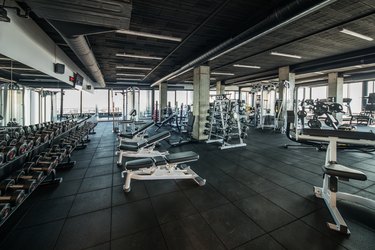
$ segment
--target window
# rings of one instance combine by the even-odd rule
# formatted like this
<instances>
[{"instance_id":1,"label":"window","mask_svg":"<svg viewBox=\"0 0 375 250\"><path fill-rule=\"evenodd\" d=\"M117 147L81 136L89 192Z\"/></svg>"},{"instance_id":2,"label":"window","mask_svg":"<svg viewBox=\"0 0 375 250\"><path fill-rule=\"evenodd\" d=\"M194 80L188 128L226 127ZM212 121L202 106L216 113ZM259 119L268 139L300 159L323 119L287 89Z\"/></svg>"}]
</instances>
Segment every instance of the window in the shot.
<instances>
[{"instance_id":1,"label":"window","mask_svg":"<svg viewBox=\"0 0 375 250\"><path fill-rule=\"evenodd\" d=\"M63 105L64 103L63 112L65 114L77 114L81 111L79 110L80 106L80 91L76 90L64 90Z\"/></svg>"},{"instance_id":2,"label":"window","mask_svg":"<svg viewBox=\"0 0 375 250\"><path fill-rule=\"evenodd\" d=\"M353 114L358 113L360 113L362 108L362 82L358 82L356 83L344 84L343 97L346 98L351 98L352 100L350 104L351 109Z\"/></svg>"},{"instance_id":3,"label":"window","mask_svg":"<svg viewBox=\"0 0 375 250\"><path fill-rule=\"evenodd\" d=\"M312 87L311 90L311 99L326 99L327 97L327 91L328 87L326 86L322 86L320 87Z\"/></svg>"},{"instance_id":4,"label":"window","mask_svg":"<svg viewBox=\"0 0 375 250\"><path fill-rule=\"evenodd\" d=\"M85 91L82 92L82 112L85 113L94 113L98 112L100 118L108 119L108 90L96 89L95 89L93 94L90 93ZM64 110L66 103L66 99L64 99ZM79 104L77 105L78 109L79 109Z\"/></svg>"}]
</instances>

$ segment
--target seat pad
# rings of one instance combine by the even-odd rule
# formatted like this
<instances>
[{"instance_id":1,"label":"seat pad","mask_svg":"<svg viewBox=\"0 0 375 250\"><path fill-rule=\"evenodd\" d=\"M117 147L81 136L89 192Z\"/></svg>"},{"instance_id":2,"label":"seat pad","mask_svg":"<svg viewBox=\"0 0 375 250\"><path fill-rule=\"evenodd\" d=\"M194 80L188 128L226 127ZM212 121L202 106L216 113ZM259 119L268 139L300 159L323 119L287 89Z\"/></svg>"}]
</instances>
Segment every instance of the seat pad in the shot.
<instances>
[{"instance_id":1,"label":"seat pad","mask_svg":"<svg viewBox=\"0 0 375 250\"><path fill-rule=\"evenodd\" d=\"M328 164L330 165L325 165L322 167L325 174L332 175L330 176L335 176L348 179L352 179L364 181L367 180L367 177L363 172L350 168L344 166L339 164Z\"/></svg>"},{"instance_id":2,"label":"seat pad","mask_svg":"<svg viewBox=\"0 0 375 250\"><path fill-rule=\"evenodd\" d=\"M170 154L165 156L165 160L166 159L168 163L173 163L186 162L195 161L199 159L199 155L196 153L192 151L185 151L187 152L182 152Z\"/></svg>"},{"instance_id":3,"label":"seat pad","mask_svg":"<svg viewBox=\"0 0 375 250\"><path fill-rule=\"evenodd\" d=\"M153 157L154 162L156 166L159 166L166 165L166 161L164 157L162 156L155 156L157 157Z\"/></svg>"},{"instance_id":4,"label":"seat pad","mask_svg":"<svg viewBox=\"0 0 375 250\"><path fill-rule=\"evenodd\" d=\"M165 132L158 133L152 136L151 136L147 139L147 143L150 144L152 144L165 139L169 137L171 136L169 135L171 135L169 131L163 131Z\"/></svg>"},{"instance_id":5,"label":"seat pad","mask_svg":"<svg viewBox=\"0 0 375 250\"><path fill-rule=\"evenodd\" d=\"M125 168L129 170L135 170L141 168L149 168L153 166L153 160L150 158L143 158L145 159L140 159L128 161L125 164Z\"/></svg>"}]
</instances>

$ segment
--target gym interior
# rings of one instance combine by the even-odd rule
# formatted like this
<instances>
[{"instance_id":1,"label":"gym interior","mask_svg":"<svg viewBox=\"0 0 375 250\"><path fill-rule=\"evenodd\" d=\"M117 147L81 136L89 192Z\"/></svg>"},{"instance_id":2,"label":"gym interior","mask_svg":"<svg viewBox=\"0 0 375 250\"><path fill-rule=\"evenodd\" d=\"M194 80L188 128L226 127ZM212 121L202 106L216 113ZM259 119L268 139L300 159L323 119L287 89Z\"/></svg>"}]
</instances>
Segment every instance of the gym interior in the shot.
<instances>
[{"instance_id":1,"label":"gym interior","mask_svg":"<svg viewBox=\"0 0 375 250\"><path fill-rule=\"evenodd\" d=\"M2 0L0 4L0 249L223 249L374 249L375 231L375 0L252 0L175 0L165 1L143 0L26 0Z\"/></svg>"}]
</instances>

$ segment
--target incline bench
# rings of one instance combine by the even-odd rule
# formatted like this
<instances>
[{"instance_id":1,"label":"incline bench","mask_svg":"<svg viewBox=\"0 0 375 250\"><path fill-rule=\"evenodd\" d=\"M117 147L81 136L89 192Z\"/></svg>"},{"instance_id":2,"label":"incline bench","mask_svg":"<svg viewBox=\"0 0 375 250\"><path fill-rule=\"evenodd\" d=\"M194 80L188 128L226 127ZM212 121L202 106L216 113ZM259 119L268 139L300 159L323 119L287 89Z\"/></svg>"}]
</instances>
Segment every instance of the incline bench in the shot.
<instances>
[{"instance_id":1,"label":"incline bench","mask_svg":"<svg viewBox=\"0 0 375 250\"><path fill-rule=\"evenodd\" d=\"M346 234L350 234L348 227L337 208L336 203L337 198L357 203L370 208L375 209L375 201L364 197L338 191L338 179L348 181L351 179L363 181L367 180L367 176L363 172L346 167L337 163L337 143L360 145L375 146L375 134L368 132L343 131L339 130L304 129L303 129L302 134L296 133L298 139L325 142L329 143L326 154L326 159L325 164L322 168L324 173L323 187L314 187L315 196L324 200L336 224L327 223L328 227L333 230Z\"/></svg>"},{"instance_id":2,"label":"incline bench","mask_svg":"<svg viewBox=\"0 0 375 250\"><path fill-rule=\"evenodd\" d=\"M168 152L164 152L154 151L154 149L157 143L171 136L169 131L163 131L165 132L158 133L146 139L142 140L138 142L127 142L121 143L121 144L118 148L119 150L118 155L119 153L119 158L117 164L118 166L122 166L122 159L124 156L127 157L132 157L141 158L148 157L161 156L167 154L168 154Z\"/></svg>"},{"instance_id":3,"label":"incline bench","mask_svg":"<svg viewBox=\"0 0 375 250\"><path fill-rule=\"evenodd\" d=\"M140 127L136 130L133 132L129 132L121 133L117 136L123 141L131 141L144 139L147 129L151 127L156 124L153 122L149 122L151 123L147 123ZM122 140L123 139L125 140Z\"/></svg>"},{"instance_id":4,"label":"incline bench","mask_svg":"<svg viewBox=\"0 0 375 250\"><path fill-rule=\"evenodd\" d=\"M201 186L205 185L206 180L197 175L191 168L184 163L196 161L199 159L199 155L192 151L188 151L184 152L175 153L163 156L159 156L151 158L140 159L129 161L125 163L125 169L122 173L122 178L125 178L125 183L123 187L125 192L130 192L131 188L130 185L132 179L143 180L150 180L173 179L190 179L194 180L197 184Z\"/></svg>"}]
</instances>

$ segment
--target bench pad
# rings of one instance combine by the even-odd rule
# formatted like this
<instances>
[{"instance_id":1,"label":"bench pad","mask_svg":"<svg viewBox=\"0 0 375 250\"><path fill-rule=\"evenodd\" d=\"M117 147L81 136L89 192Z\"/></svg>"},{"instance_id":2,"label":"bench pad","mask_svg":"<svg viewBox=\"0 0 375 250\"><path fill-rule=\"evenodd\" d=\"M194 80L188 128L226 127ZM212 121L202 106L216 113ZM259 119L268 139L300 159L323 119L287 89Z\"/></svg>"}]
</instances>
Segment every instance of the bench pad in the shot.
<instances>
[{"instance_id":1,"label":"bench pad","mask_svg":"<svg viewBox=\"0 0 375 250\"><path fill-rule=\"evenodd\" d=\"M151 158L146 158L142 159L132 160L125 163L125 168L129 170L136 170L140 168L148 168L152 167L154 162L153 161Z\"/></svg>"},{"instance_id":2,"label":"bench pad","mask_svg":"<svg viewBox=\"0 0 375 250\"><path fill-rule=\"evenodd\" d=\"M325 174L332 175L330 176L335 176L348 179L352 179L364 181L367 180L367 176L362 172L354 169L349 168L339 164L331 164L327 165L324 165L322 168Z\"/></svg>"},{"instance_id":3,"label":"bench pad","mask_svg":"<svg viewBox=\"0 0 375 250\"><path fill-rule=\"evenodd\" d=\"M187 152L182 152L170 154L165 156L165 160L166 159L168 163L173 163L186 162L195 161L199 159L199 155L196 153L192 151L185 151Z\"/></svg>"}]
</instances>

